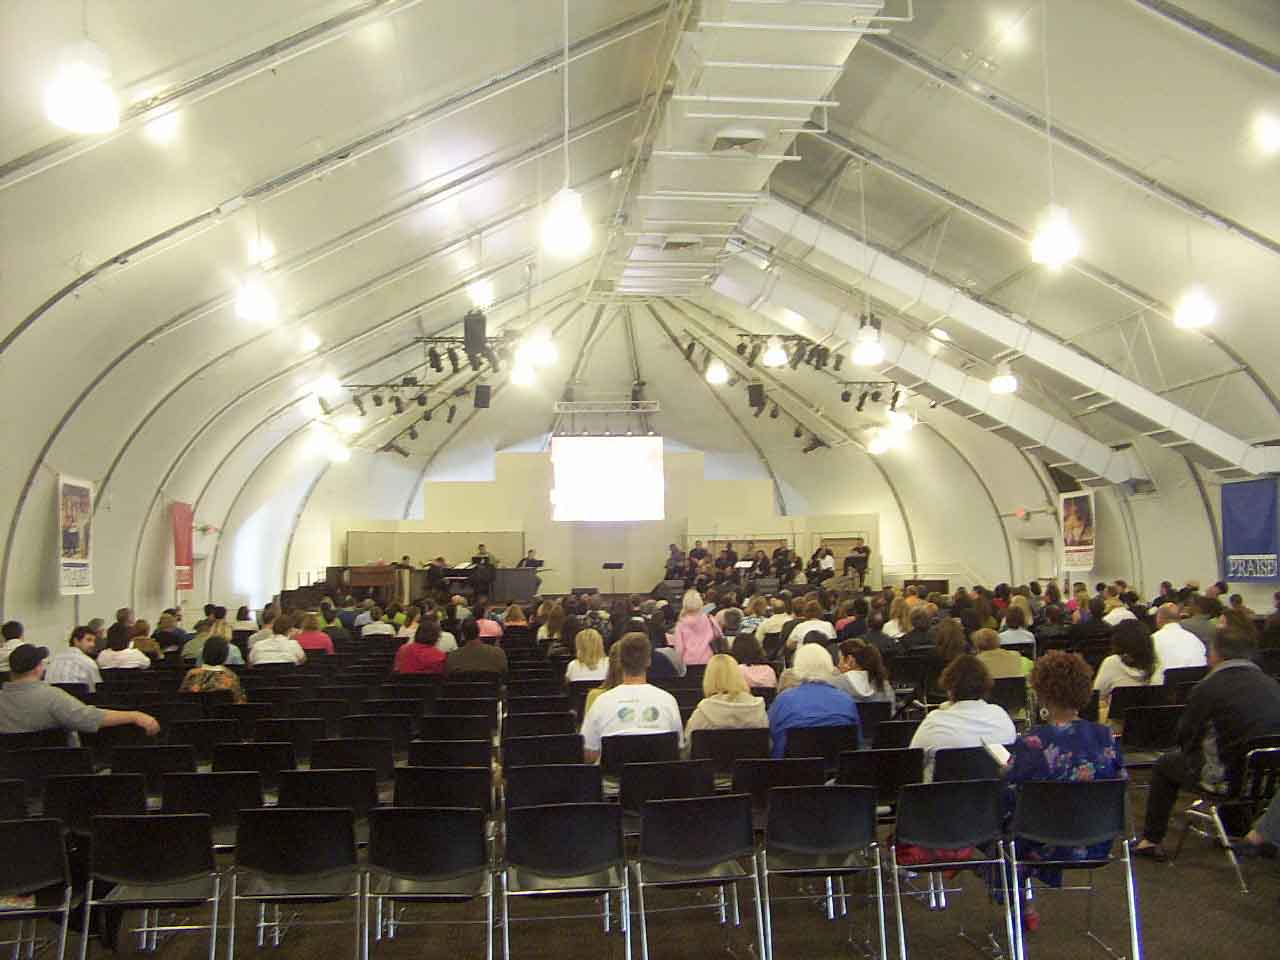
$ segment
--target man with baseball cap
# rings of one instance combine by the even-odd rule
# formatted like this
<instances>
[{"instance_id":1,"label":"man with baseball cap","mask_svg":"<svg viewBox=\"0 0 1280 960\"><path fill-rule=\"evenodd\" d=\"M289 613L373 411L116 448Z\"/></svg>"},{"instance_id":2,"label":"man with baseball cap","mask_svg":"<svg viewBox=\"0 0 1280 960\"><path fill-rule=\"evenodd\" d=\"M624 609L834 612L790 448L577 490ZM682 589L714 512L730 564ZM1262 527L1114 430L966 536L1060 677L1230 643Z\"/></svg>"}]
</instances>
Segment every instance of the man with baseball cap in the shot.
<instances>
[{"instance_id":1,"label":"man with baseball cap","mask_svg":"<svg viewBox=\"0 0 1280 960\"><path fill-rule=\"evenodd\" d=\"M48 648L24 643L9 654L9 668L11 679L0 688L0 733L24 733L60 727L71 732L95 732L103 727L132 724L141 727L150 736L159 732L159 724L154 718L143 712L102 709L84 703L65 691L44 682L45 662L49 655Z\"/></svg>"}]
</instances>

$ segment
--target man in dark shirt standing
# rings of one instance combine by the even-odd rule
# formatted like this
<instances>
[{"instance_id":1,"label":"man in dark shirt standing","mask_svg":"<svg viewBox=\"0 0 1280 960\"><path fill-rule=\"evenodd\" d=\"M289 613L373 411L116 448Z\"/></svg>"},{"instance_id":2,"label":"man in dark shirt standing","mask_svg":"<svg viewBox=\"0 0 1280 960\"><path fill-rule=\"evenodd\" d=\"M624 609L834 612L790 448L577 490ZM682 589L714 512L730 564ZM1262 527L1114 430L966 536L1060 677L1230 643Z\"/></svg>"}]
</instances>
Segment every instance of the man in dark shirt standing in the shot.
<instances>
[{"instance_id":1,"label":"man in dark shirt standing","mask_svg":"<svg viewBox=\"0 0 1280 960\"><path fill-rule=\"evenodd\" d=\"M843 567L844 576L851 576L855 582L855 589L861 589L865 583L871 550L867 547L863 538L855 538L853 546L849 554L845 559Z\"/></svg>"}]
</instances>

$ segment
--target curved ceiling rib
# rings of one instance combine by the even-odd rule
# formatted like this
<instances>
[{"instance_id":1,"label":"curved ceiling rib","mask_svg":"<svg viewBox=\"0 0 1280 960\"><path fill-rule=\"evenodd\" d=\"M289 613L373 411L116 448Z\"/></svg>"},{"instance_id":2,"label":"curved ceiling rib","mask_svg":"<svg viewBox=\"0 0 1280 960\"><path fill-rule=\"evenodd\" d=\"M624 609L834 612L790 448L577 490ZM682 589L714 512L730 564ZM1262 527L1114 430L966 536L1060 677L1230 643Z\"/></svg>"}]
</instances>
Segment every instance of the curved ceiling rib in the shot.
<instances>
[{"instance_id":1,"label":"curved ceiling rib","mask_svg":"<svg viewBox=\"0 0 1280 960\"><path fill-rule=\"evenodd\" d=\"M815 251L861 273L887 303L904 298L927 306L975 332L1006 346L1008 351L1072 381L1102 400L1090 409L1102 409L1164 446L1176 449L1212 469L1225 479L1280 470L1280 448L1248 444L1026 323L967 296L958 289L921 272L917 268L775 199L756 206L746 228L765 237L779 234L806 245L810 252L801 257L806 260Z\"/></svg>"},{"instance_id":2,"label":"curved ceiling rib","mask_svg":"<svg viewBox=\"0 0 1280 960\"><path fill-rule=\"evenodd\" d=\"M1280 74L1280 56L1220 26L1193 14L1169 0L1131 0L1136 4L1198 38L1211 43L1228 52L1254 65L1270 72Z\"/></svg>"},{"instance_id":3,"label":"curved ceiling rib","mask_svg":"<svg viewBox=\"0 0 1280 960\"><path fill-rule=\"evenodd\" d=\"M177 82L122 110L118 128L108 135L66 136L0 164L0 190L10 187L107 143L154 118L179 107L197 102L317 49L376 20L402 12L420 4L423 0L363 0L347 10L198 76Z\"/></svg>"}]
</instances>

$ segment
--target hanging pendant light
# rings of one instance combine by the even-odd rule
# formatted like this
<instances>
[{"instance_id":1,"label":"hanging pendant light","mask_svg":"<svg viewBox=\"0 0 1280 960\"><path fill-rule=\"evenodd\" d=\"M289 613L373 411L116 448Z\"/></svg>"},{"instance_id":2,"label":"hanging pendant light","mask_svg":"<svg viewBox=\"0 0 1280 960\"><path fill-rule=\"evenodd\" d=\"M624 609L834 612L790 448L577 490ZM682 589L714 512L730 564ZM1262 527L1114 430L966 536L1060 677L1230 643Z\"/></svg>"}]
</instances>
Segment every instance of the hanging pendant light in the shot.
<instances>
[{"instance_id":1,"label":"hanging pendant light","mask_svg":"<svg viewBox=\"0 0 1280 960\"><path fill-rule=\"evenodd\" d=\"M989 389L994 394L1000 395L1011 394L1017 391L1019 384L1018 379L1007 362L998 365L996 373L989 382Z\"/></svg>"},{"instance_id":2,"label":"hanging pendant light","mask_svg":"<svg viewBox=\"0 0 1280 960\"><path fill-rule=\"evenodd\" d=\"M784 366L789 360L781 339L775 336L768 339L761 361L765 367L777 367Z\"/></svg>"},{"instance_id":3,"label":"hanging pendant light","mask_svg":"<svg viewBox=\"0 0 1280 960\"><path fill-rule=\"evenodd\" d=\"M564 179L562 188L552 197L542 223L541 239L546 253L559 258L579 257L591 246L592 230L584 212L581 194L570 186L569 125L569 1L563 0L563 53L562 74Z\"/></svg>"},{"instance_id":4,"label":"hanging pendant light","mask_svg":"<svg viewBox=\"0 0 1280 960\"><path fill-rule=\"evenodd\" d=\"M1033 262L1046 266L1055 271L1059 270L1080 254L1080 238L1071 221L1069 213L1064 207L1050 206L1042 218L1032 239L1031 252Z\"/></svg>"},{"instance_id":5,"label":"hanging pendant light","mask_svg":"<svg viewBox=\"0 0 1280 960\"><path fill-rule=\"evenodd\" d=\"M885 358L885 352L879 338L879 332L873 325L864 323L860 328L855 339L855 344L851 354L851 360L855 365L864 366L870 366L882 363Z\"/></svg>"},{"instance_id":6,"label":"hanging pendant light","mask_svg":"<svg viewBox=\"0 0 1280 960\"><path fill-rule=\"evenodd\" d=\"M1217 305L1202 287L1194 286L1185 293L1176 306L1173 319L1175 325L1180 328L1189 330L1200 329L1212 325L1217 315Z\"/></svg>"},{"instance_id":7,"label":"hanging pendant light","mask_svg":"<svg viewBox=\"0 0 1280 960\"><path fill-rule=\"evenodd\" d=\"M722 385L728 382L729 378L729 371L723 362L718 358L712 360L708 366L705 375L706 380L713 385Z\"/></svg>"},{"instance_id":8,"label":"hanging pendant light","mask_svg":"<svg viewBox=\"0 0 1280 960\"><path fill-rule=\"evenodd\" d=\"M251 323L266 324L273 324L278 316L278 304L261 271L255 270L246 275L237 290L235 300L235 312L238 317Z\"/></svg>"},{"instance_id":9,"label":"hanging pendant light","mask_svg":"<svg viewBox=\"0 0 1280 960\"><path fill-rule=\"evenodd\" d=\"M110 83L111 74L109 58L100 47L86 39L64 51L55 75L45 92L45 108L48 119L57 126L77 134L102 134L116 130L121 119L119 101Z\"/></svg>"}]
</instances>

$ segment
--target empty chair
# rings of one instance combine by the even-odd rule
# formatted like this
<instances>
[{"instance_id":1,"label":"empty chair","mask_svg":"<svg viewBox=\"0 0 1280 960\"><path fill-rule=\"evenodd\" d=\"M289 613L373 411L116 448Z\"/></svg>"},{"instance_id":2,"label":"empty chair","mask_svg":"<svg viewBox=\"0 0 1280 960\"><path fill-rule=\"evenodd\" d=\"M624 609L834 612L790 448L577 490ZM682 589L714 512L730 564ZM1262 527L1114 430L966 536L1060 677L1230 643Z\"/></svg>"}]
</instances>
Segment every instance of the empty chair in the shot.
<instances>
[{"instance_id":1,"label":"empty chair","mask_svg":"<svg viewBox=\"0 0 1280 960\"><path fill-rule=\"evenodd\" d=\"M0 920L17 922L16 940L0 941L0 945L13 945L13 957L30 956L35 953L36 921L43 919L55 920L60 924L55 960L63 960L70 921L72 882L60 821L50 818L25 820L0 819L0 849L5 852L0 858L0 898L15 898L9 904L0 908ZM26 906L19 905L17 898L32 898Z\"/></svg>"},{"instance_id":2,"label":"empty chair","mask_svg":"<svg viewBox=\"0 0 1280 960\"><path fill-rule=\"evenodd\" d=\"M1207 675L1209 667L1205 666L1179 667L1166 669L1163 673L1163 682L1166 689L1166 696L1168 696L1167 691L1175 690L1183 684L1192 684L1196 683ZM1169 702L1176 702L1173 697L1169 697Z\"/></svg>"},{"instance_id":3,"label":"empty chair","mask_svg":"<svg viewBox=\"0 0 1280 960\"><path fill-rule=\"evenodd\" d=\"M340 721L352 711L352 707L345 699L300 699L283 706L284 714L290 717L312 717L324 719L326 735L333 736L338 735Z\"/></svg>"},{"instance_id":4,"label":"empty chair","mask_svg":"<svg viewBox=\"0 0 1280 960\"><path fill-rule=\"evenodd\" d=\"M278 785L280 771L295 769L296 762L293 744L286 742L259 741L251 743L237 743L219 744L215 746L212 761L213 772L253 771L260 775L263 788L274 791Z\"/></svg>"},{"instance_id":5,"label":"empty chair","mask_svg":"<svg viewBox=\"0 0 1280 960\"><path fill-rule=\"evenodd\" d=\"M1180 720L1185 708L1182 704L1165 706L1130 707L1126 710L1123 740L1126 766L1134 765L1139 758L1130 754L1136 751L1162 751L1178 747L1177 731ZM1147 762L1148 766L1151 758L1147 758Z\"/></svg>"},{"instance_id":6,"label":"empty chair","mask_svg":"<svg viewBox=\"0 0 1280 960\"><path fill-rule=\"evenodd\" d=\"M603 798L602 775L597 764L573 764L533 765L504 769L504 799L506 808L552 804L601 802Z\"/></svg>"},{"instance_id":7,"label":"empty chair","mask_svg":"<svg viewBox=\"0 0 1280 960\"><path fill-rule=\"evenodd\" d=\"M142 815L146 813L146 791L144 776L137 774L82 775L51 776L46 782L44 801L44 816L61 820L65 828L73 833L87 836L91 830L90 818L99 815Z\"/></svg>"},{"instance_id":8,"label":"empty chair","mask_svg":"<svg viewBox=\"0 0 1280 960\"><path fill-rule=\"evenodd\" d=\"M502 744L503 763L506 768L523 765L538 765L562 763L581 763L584 757L583 746L583 738L577 734L564 734L564 735L506 738Z\"/></svg>"},{"instance_id":9,"label":"empty chair","mask_svg":"<svg viewBox=\"0 0 1280 960\"><path fill-rule=\"evenodd\" d=\"M441 696L453 698L484 697L497 697L501 680L496 673L479 671L449 673L441 688Z\"/></svg>"},{"instance_id":10,"label":"empty chair","mask_svg":"<svg viewBox=\"0 0 1280 960\"><path fill-rule=\"evenodd\" d=\"M230 878L228 957L234 957L237 907L242 900L258 904L257 945L262 946L269 931L274 946L280 945L284 926L279 909L283 903L296 906L351 901L354 936L353 958L361 960L361 882L356 859L355 817L352 810L339 808L305 809L285 806L242 811L234 866ZM262 908L275 907L270 921ZM297 922L290 918L287 925L292 926Z\"/></svg>"},{"instance_id":11,"label":"empty chair","mask_svg":"<svg viewBox=\"0 0 1280 960\"><path fill-rule=\"evenodd\" d=\"M51 776L69 774L91 774L93 770L93 758L86 748L56 747L41 747L0 753L0 770L8 777L22 780L25 785L28 799L33 800L42 796L46 779Z\"/></svg>"},{"instance_id":12,"label":"empty chair","mask_svg":"<svg viewBox=\"0 0 1280 960\"><path fill-rule=\"evenodd\" d=\"M199 700L189 699L181 701L171 701L147 704L146 712L155 718L163 730L175 723L189 721L199 720L205 717L203 706Z\"/></svg>"},{"instance_id":13,"label":"empty chair","mask_svg":"<svg viewBox=\"0 0 1280 960\"><path fill-rule=\"evenodd\" d=\"M794 758L805 757L822 757L828 770L834 771L837 767L840 754L845 751L857 750L861 743L859 729L857 725L836 725L838 726L798 727L787 730L786 756Z\"/></svg>"},{"instance_id":14,"label":"empty chair","mask_svg":"<svg viewBox=\"0 0 1280 960\"><path fill-rule=\"evenodd\" d=\"M370 738L320 739L312 743L311 764L313 768L344 769L369 768L374 769L379 780L390 780L394 769L393 743L390 739Z\"/></svg>"},{"instance_id":15,"label":"empty chair","mask_svg":"<svg viewBox=\"0 0 1280 960\"><path fill-rule=\"evenodd\" d=\"M867 872L874 876L876 916L879 934L879 957L887 957L887 940L879 845L877 841L876 792L874 788L845 786L803 786L775 788L769 794L764 843L759 855L760 883L766 939L766 956L772 956L772 901L769 885L770 874L798 877L824 877L828 883L827 919L835 920L835 905L830 886L832 878ZM841 912L847 912L847 904L842 901ZM843 899L843 881L839 888Z\"/></svg>"},{"instance_id":16,"label":"empty chair","mask_svg":"<svg viewBox=\"0 0 1280 960\"><path fill-rule=\"evenodd\" d=\"M768 728L710 728L696 730L692 732L690 754L693 759L712 759L718 773L728 774L737 760L755 758L768 758L770 750L770 737Z\"/></svg>"},{"instance_id":17,"label":"empty chair","mask_svg":"<svg viewBox=\"0 0 1280 960\"><path fill-rule=\"evenodd\" d=\"M423 698L388 697L377 699L367 699L361 706L359 711L352 711L362 714L377 714L408 715L416 719L420 718L424 714L426 703Z\"/></svg>"},{"instance_id":18,"label":"empty chair","mask_svg":"<svg viewBox=\"0 0 1280 960\"><path fill-rule=\"evenodd\" d=\"M1110 701L1107 711L1107 721L1124 723L1126 711L1131 707L1145 707L1167 705L1165 688L1160 686L1135 686L1129 687L1119 686L1111 691Z\"/></svg>"},{"instance_id":19,"label":"empty chair","mask_svg":"<svg viewBox=\"0 0 1280 960\"><path fill-rule=\"evenodd\" d=\"M370 739L385 739L391 741L395 752L402 752L408 749L409 742L412 738L416 720L415 716L402 714L353 714L342 718L340 725L340 734L341 738Z\"/></svg>"},{"instance_id":20,"label":"empty chair","mask_svg":"<svg viewBox=\"0 0 1280 960\"><path fill-rule=\"evenodd\" d=\"M166 773L194 773L196 769L196 760L193 747L183 744L175 745L128 747L118 747L112 752L111 769L112 773L139 774L144 776L148 795L160 795L163 777Z\"/></svg>"},{"instance_id":21,"label":"empty chair","mask_svg":"<svg viewBox=\"0 0 1280 960\"><path fill-rule=\"evenodd\" d=\"M518 697L510 694L506 702L506 711L508 715L515 714L553 713L570 711L570 699L562 694L550 696L534 696Z\"/></svg>"},{"instance_id":22,"label":"empty chair","mask_svg":"<svg viewBox=\"0 0 1280 960\"><path fill-rule=\"evenodd\" d=\"M273 717L275 708L273 704L254 702L240 703L218 703L209 705L208 717L212 719L235 720L239 725L240 737L245 740L254 739L254 724L259 720Z\"/></svg>"},{"instance_id":23,"label":"empty chair","mask_svg":"<svg viewBox=\"0 0 1280 960\"><path fill-rule=\"evenodd\" d=\"M919 721L887 721L879 724L876 730L876 736L871 745L877 749L892 749L909 747L912 739L919 725Z\"/></svg>"},{"instance_id":24,"label":"empty chair","mask_svg":"<svg viewBox=\"0 0 1280 960\"><path fill-rule=\"evenodd\" d=\"M370 814L364 925L367 951L370 902L375 906L375 938L394 937L400 927L424 922L403 920L395 908L406 903L464 903L479 898L485 899L485 957L492 960L493 916L493 877L490 870L484 813L478 809L399 806L375 809ZM383 900L391 900L389 918L384 919Z\"/></svg>"},{"instance_id":25,"label":"empty chair","mask_svg":"<svg viewBox=\"0 0 1280 960\"><path fill-rule=\"evenodd\" d=\"M643 958L648 958L646 888L671 888L686 889L707 886L718 886L721 923L726 922L725 888L733 888L732 918L735 925L739 924L737 884L750 880L756 912L757 955L765 958L764 929L758 887L751 797L745 793L722 796L648 801L643 807L638 858L631 865L635 881ZM750 861L749 869L741 865L743 859ZM707 908L704 903L688 909Z\"/></svg>"},{"instance_id":26,"label":"empty chair","mask_svg":"<svg viewBox=\"0 0 1280 960\"><path fill-rule=\"evenodd\" d=\"M126 746L143 746L156 744L157 740L149 735L140 727L133 725L118 725L110 727L103 727L93 733L82 733L80 737L83 745L90 750L95 769L109 768L111 755L116 748Z\"/></svg>"},{"instance_id":27,"label":"empty chair","mask_svg":"<svg viewBox=\"0 0 1280 960\"><path fill-rule=\"evenodd\" d=\"M481 809L487 814L493 809L492 777L488 768L466 767L409 767L396 768L394 802L396 806L440 807L465 807Z\"/></svg>"},{"instance_id":28,"label":"empty chair","mask_svg":"<svg viewBox=\"0 0 1280 960\"><path fill-rule=\"evenodd\" d=\"M88 701L92 693L87 683L79 682L52 682L50 686L63 690L80 700L86 702Z\"/></svg>"},{"instance_id":29,"label":"empty chair","mask_svg":"<svg viewBox=\"0 0 1280 960\"><path fill-rule=\"evenodd\" d=\"M216 849L229 849L235 846L240 810L261 807L263 803L262 776L255 771L234 771L206 773L172 773L164 775L162 787L162 811L168 814L205 814L210 817L213 841Z\"/></svg>"},{"instance_id":30,"label":"empty chair","mask_svg":"<svg viewBox=\"0 0 1280 960\"><path fill-rule=\"evenodd\" d=\"M600 763L605 776L616 777L620 775L622 766L627 763L671 761L679 759L679 737L674 731L655 734L615 735L602 737Z\"/></svg>"},{"instance_id":31,"label":"empty chair","mask_svg":"<svg viewBox=\"0 0 1280 960\"><path fill-rule=\"evenodd\" d=\"M311 747L315 740L323 739L325 734L324 721L319 718L273 718L254 721L253 738L254 742L289 742L294 746L295 758L299 761L310 761Z\"/></svg>"},{"instance_id":32,"label":"empty chair","mask_svg":"<svg viewBox=\"0 0 1280 960\"><path fill-rule=\"evenodd\" d=\"M1027 705L1027 683L1024 677L1001 677L994 680L991 692L986 699L991 703L999 705L1009 713L1011 717L1020 715L1024 713Z\"/></svg>"},{"instance_id":33,"label":"empty chair","mask_svg":"<svg viewBox=\"0 0 1280 960\"><path fill-rule=\"evenodd\" d=\"M741 759L734 762L732 769L732 787L733 793L750 795L754 810L765 811L769 790L778 787L820 785L826 780L825 765L820 758L779 759L761 758L757 759Z\"/></svg>"},{"instance_id":34,"label":"empty chair","mask_svg":"<svg viewBox=\"0 0 1280 960\"><path fill-rule=\"evenodd\" d=\"M168 743L173 744L189 744L194 748L198 763L210 763L214 746L219 743L238 742L240 738L238 721L223 719L208 719L197 721L187 721L174 724L168 731Z\"/></svg>"},{"instance_id":35,"label":"empty chair","mask_svg":"<svg viewBox=\"0 0 1280 960\"><path fill-rule=\"evenodd\" d=\"M483 715L471 716L428 714L423 716L418 725L419 735L425 739L444 739L467 740L487 739L492 736L493 726L488 717Z\"/></svg>"},{"instance_id":36,"label":"empty chair","mask_svg":"<svg viewBox=\"0 0 1280 960\"><path fill-rule=\"evenodd\" d=\"M624 766L620 780L619 798L624 811L638 816L644 804L650 800L685 798L708 796L714 794L714 764L707 760L691 760L648 763L631 763Z\"/></svg>"},{"instance_id":37,"label":"empty chair","mask_svg":"<svg viewBox=\"0 0 1280 960\"><path fill-rule=\"evenodd\" d=\"M894 708L894 703L885 701L858 701L857 707L862 740L868 746L874 743L876 730L880 724L891 720Z\"/></svg>"},{"instance_id":38,"label":"empty chair","mask_svg":"<svg viewBox=\"0 0 1280 960\"><path fill-rule=\"evenodd\" d=\"M282 807L333 807L353 810L357 820L363 820L378 801L376 773L371 769L313 769L307 770L281 771L278 805Z\"/></svg>"},{"instance_id":39,"label":"empty chair","mask_svg":"<svg viewBox=\"0 0 1280 960\"><path fill-rule=\"evenodd\" d=\"M498 716L498 701L496 697L490 698L450 698L442 695L436 702L435 707L436 713L448 716L483 716L488 720L490 733L496 729Z\"/></svg>"},{"instance_id":40,"label":"empty chair","mask_svg":"<svg viewBox=\"0 0 1280 960\"><path fill-rule=\"evenodd\" d=\"M502 733L504 738L567 734L573 734L577 728L576 720L573 713L566 709L560 712L511 714L504 717Z\"/></svg>"},{"instance_id":41,"label":"empty chair","mask_svg":"<svg viewBox=\"0 0 1280 960\"><path fill-rule=\"evenodd\" d=\"M412 766L448 766L489 768L492 758L492 743L488 740L420 740L410 741L408 752L408 763Z\"/></svg>"},{"instance_id":42,"label":"empty chair","mask_svg":"<svg viewBox=\"0 0 1280 960\"><path fill-rule=\"evenodd\" d=\"M998 778L1001 773L1000 767L985 747L958 748L940 749L935 752L934 759L933 780L937 782L963 780L989 780Z\"/></svg>"},{"instance_id":43,"label":"empty chair","mask_svg":"<svg viewBox=\"0 0 1280 960\"><path fill-rule=\"evenodd\" d=\"M512 699L530 697L559 697L564 695L564 689L560 684L553 681L513 681L507 684L507 696Z\"/></svg>"},{"instance_id":44,"label":"empty chair","mask_svg":"<svg viewBox=\"0 0 1280 960\"><path fill-rule=\"evenodd\" d=\"M900 789L907 784L919 783L923 780L924 754L920 748L906 748L878 749L848 752L841 754L838 774L838 782L845 785L877 787L878 801L883 807L896 805Z\"/></svg>"},{"instance_id":45,"label":"empty chair","mask_svg":"<svg viewBox=\"0 0 1280 960\"><path fill-rule=\"evenodd\" d=\"M363 701L369 697L369 687L363 684L343 684L341 685L318 685L314 691L315 697L319 699L345 701L348 705L349 712L354 712Z\"/></svg>"},{"instance_id":46,"label":"empty chair","mask_svg":"<svg viewBox=\"0 0 1280 960\"><path fill-rule=\"evenodd\" d=\"M69 746L69 735L67 731L61 728L50 728L44 730L16 733L6 733L0 734L0 755L18 750L64 747Z\"/></svg>"},{"instance_id":47,"label":"empty chair","mask_svg":"<svg viewBox=\"0 0 1280 960\"><path fill-rule=\"evenodd\" d=\"M19 779L5 779L0 781L0 820L16 820L25 818L27 814L25 783Z\"/></svg>"},{"instance_id":48,"label":"empty chair","mask_svg":"<svg viewBox=\"0 0 1280 960\"><path fill-rule=\"evenodd\" d=\"M215 863L210 818L202 814L136 816L95 816L92 820L90 874L86 890L80 957L86 957L90 923L94 908L143 909L143 925L135 930L149 950L156 950L159 931L174 931L174 925L160 925L160 909L181 909L210 904L210 924L197 926L185 925L176 929L209 931L208 960L216 957L221 878ZM95 896L95 884L109 884L106 894Z\"/></svg>"},{"instance_id":49,"label":"empty chair","mask_svg":"<svg viewBox=\"0 0 1280 960\"><path fill-rule=\"evenodd\" d=\"M631 958L629 895L621 825L622 811L615 803L568 803L508 808L506 815L506 847L501 873L503 956L510 957L511 925L510 907L512 898L604 896L607 922L610 895L617 895L619 905L618 916L623 931L625 956Z\"/></svg>"}]
</instances>

